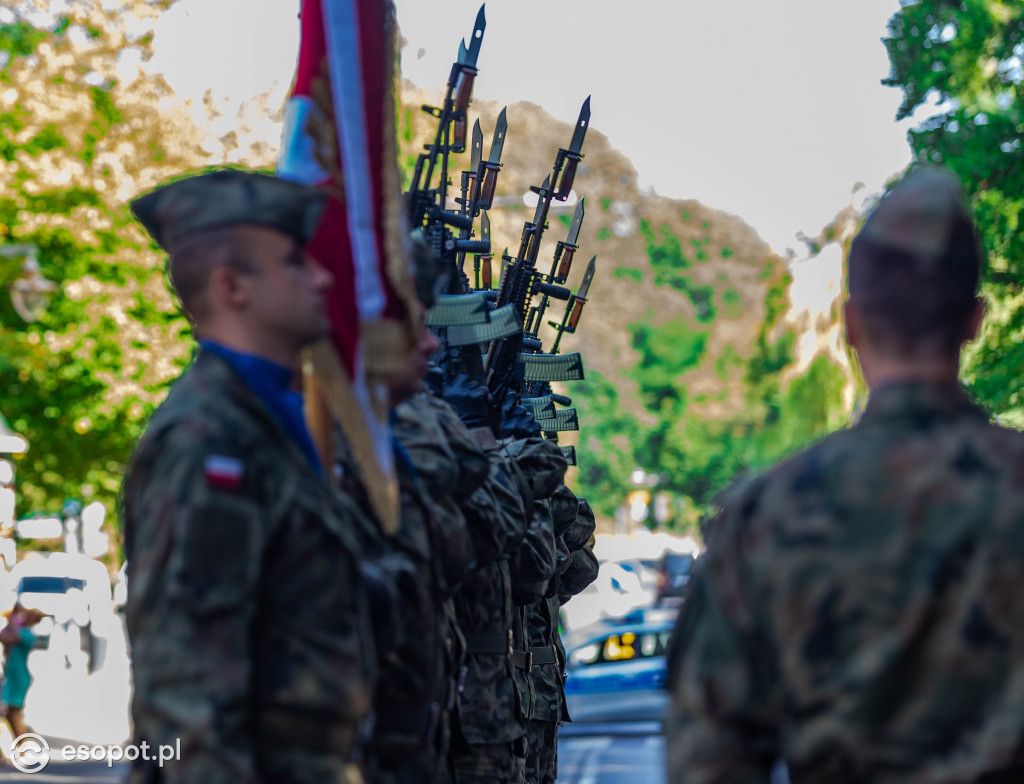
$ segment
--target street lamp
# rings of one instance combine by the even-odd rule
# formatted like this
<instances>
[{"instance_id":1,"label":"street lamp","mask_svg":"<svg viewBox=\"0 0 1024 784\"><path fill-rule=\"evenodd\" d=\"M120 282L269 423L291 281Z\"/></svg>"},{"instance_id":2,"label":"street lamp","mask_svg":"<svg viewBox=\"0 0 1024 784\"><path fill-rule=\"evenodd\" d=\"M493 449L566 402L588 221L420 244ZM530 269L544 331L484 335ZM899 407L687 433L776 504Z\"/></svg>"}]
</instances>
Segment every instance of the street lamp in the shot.
<instances>
[{"instance_id":1,"label":"street lamp","mask_svg":"<svg viewBox=\"0 0 1024 784\"><path fill-rule=\"evenodd\" d=\"M41 273L37 256L38 250L37 246L26 244L0 245L0 257L23 259L21 274L10 285L12 303L19 316L28 323L36 322L48 306L50 297L57 288L57 284L45 278Z\"/></svg>"},{"instance_id":2,"label":"street lamp","mask_svg":"<svg viewBox=\"0 0 1024 784\"><path fill-rule=\"evenodd\" d=\"M0 245L0 258L22 259L21 272L9 285L13 307L19 316L28 323L36 322L47 307L51 295L58 285L42 276L37 258L38 248L30 244ZM7 534L14 522L15 493L13 464L0 458L0 527ZM11 430L0 413L0 455L22 454L28 450L28 440ZM0 552L8 567L16 560L12 539L3 536L0 540Z\"/></svg>"}]
</instances>

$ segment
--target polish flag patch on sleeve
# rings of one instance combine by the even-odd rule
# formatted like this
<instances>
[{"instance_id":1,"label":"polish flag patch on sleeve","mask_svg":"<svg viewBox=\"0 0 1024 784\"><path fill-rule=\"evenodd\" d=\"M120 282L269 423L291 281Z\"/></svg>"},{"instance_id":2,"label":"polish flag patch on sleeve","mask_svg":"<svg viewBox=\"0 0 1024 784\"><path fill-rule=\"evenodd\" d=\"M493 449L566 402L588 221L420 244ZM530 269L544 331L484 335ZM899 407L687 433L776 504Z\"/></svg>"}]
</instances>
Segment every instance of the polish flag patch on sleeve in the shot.
<instances>
[{"instance_id":1,"label":"polish flag patch on sleeve","mask_svg":"<svg viewBox=\"0 0 1024 784\"><path fill-rule=\"evenodd\" d=\"M241 459L222 455L208 455L204 462L204 474L208 486L228 490L241 490L246 467Z\"/></svg>"}]
</instances>

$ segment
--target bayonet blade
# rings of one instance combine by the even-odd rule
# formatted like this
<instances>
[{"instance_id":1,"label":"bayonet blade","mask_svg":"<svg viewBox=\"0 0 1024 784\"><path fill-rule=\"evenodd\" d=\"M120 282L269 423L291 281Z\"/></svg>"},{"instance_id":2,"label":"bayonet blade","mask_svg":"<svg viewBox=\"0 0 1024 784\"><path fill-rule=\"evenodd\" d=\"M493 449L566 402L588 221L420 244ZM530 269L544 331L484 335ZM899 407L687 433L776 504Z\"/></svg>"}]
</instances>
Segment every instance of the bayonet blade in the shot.
<instances>
[{"instance_id":1,"label":"bayonet blade","mask_svg":"<svg viewBox=\"0 0 1024 784\"><path fill-rule=\"evenodd\" d=\"M582 107L570 145L569 149L569 153L580 154L591 115L590 106L590 96L588 96Z\"/></svg>"},{"instance_id":2,"label":"bayonet blade","mask_svg":"<svg viewBox=\"0 0 1024 784\"><path fill-rule=\"evenodd\" d=\"M458 64L467 65L468 53L464 38L460 42L459 52L457 60Z\"/></svg>"},{"instance_id":3,"label":"bayonet blade","mask_svg":"<svg viewBox=\"0 0 1024 784\"><path fill-rule=\"evenodd\" d=\"M566 245L578 245L578 238L585 212L584 206L585 198L581 198L576 207L566 240Z\"/></svg>"},{"instance_id":4,"label":"bayonet blade","mask_svg":"<svg viewBox=\"0 0 1024 784\"><path fill-rule=\"evenodd\" d=\"M542 196L538 193L538 201L533 222L535 226L542 219L543 212L544 200ZM550 175L547 175L544 180L540 190L544 191L550 189Z\"/></svg>"},{"instance_id":5,"label":"bayonet blade","mask_svg":"<svg viewBox=\"0 0 1024 784\"><path fill-rule=\"evenodd\" d=\"M487 210L483 210L481 217L481 239L489 243L491 238L490 231L490 223Z\"/></svg>"},{"instance_id":6,"label":"bayonet blade","mask_svg":"<svg viewBox=\"0 0 1024 784\"><path fill-rule=\"evenodd\" d=\"M588 295L589 290L596 271L596 254L590 260L579 288L574 297L579 300L586 300Z\"/></svg>"},{"instance_id":7,"label":"bayonet blade","mask_svg":"<svg viewBox=\"0 0 1024 784\"><path fill-rule=\"evenodd\" d=\"M476 66L478 56L486 23L484 11L484 5L482 5L477 15L475 22L471 40L468 50L467 58L464 64L472 67Z\"/></svg>"},{"instance_id":8,"label":"bayonet blade","mask_svg":"<svg viewBox=\"0 0 1024 784\"><path fill-rule=\"evenodd\" d=\"M504 107L498 116L490 149L488 160L491 164L496 164L500 163L507 127L506 110Z\"/></svg>"},{"instance_id":9,"label":"bayonet blade","mask_svg":"<svg viewBox=\"0 0 1024 784\"><path fill-rule=\"evenodd\" d=\"M483 134L480 125L479 119L475 119L474 125L472 133L471 152L471 167L470 171L477 172L479 168L479 164L482 157Z\"/></svg>"}]
</instances>

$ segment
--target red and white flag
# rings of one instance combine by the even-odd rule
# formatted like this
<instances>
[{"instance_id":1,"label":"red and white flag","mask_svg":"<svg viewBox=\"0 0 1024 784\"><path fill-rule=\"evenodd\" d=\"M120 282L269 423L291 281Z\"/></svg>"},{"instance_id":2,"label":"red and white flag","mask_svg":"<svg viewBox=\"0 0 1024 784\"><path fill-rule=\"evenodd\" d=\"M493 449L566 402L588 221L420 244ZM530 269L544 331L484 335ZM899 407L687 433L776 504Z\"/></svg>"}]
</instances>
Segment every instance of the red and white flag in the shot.
<instances>
[{"instance_id":1,"label":"red and white flag","mask_svg":"<svg viewBox=\"0 0 1024 784\"><path fill-rule=\"evenodd\" d=\"M340 424L382 524L390 528L397 520L397 493L394 486L393 454L384 389L372 379L400 365L412 339L410 307L412 292L401 198L395 123L396 22L391 0L302 0L300 57L293 94L286 110L285 131L278 168L279 176L322 188L330 195L325 215L307 250L334 275L334 287L327 293L332 332L330 343L313 349L316 383L331 414Z\"/></svg>"}]
</instances>

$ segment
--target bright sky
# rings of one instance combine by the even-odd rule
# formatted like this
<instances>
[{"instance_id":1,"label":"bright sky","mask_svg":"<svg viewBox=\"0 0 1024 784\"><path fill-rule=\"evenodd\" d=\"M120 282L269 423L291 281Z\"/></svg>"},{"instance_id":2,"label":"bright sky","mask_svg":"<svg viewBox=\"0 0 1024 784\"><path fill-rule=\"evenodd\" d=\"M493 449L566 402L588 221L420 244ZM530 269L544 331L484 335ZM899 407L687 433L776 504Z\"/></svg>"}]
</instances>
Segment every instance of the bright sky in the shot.
<instances>
[{"instance_id":1,"label":"bright sky","mask_svg":"<svg viewBox=\"0 0 1024 784\"><path fill-rule=\"evenodd\" d=\"M905 135L910 122L894 123L901 92L879 84L890 70L881 38L899 0L722 0L490 0L474 96L511 104L522 99L537 103L559 119L574 123L584 97L592 95L592 122L637 168L641 184L669 197L698 199L707 205L740 215L780 252L799 247L796 231L816 234L849 201L858 180L874 192L910 160ZM274 86L283 93L293 72L298 35L298 0L181 0L163 19L154 42L158 52L153 64L181 94L198 98L207 87L227 107ZM403 51L403 74L420 86L442 89L462 36L469 37L480 0L397 0L399 22L407 44ZM509 117L509 145L517 143L514 115Z\"/></svg>"}]
</instances>

